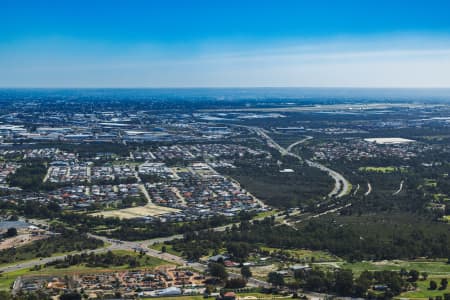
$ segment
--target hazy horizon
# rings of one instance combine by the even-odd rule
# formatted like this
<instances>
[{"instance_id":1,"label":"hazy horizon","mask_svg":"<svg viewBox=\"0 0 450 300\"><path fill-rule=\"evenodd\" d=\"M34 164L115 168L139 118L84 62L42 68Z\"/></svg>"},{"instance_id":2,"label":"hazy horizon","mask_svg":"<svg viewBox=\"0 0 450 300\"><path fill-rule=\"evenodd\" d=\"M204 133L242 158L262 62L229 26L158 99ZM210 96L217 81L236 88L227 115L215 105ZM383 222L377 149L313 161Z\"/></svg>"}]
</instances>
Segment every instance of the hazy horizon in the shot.
<instances>
[{"instance_id":1,"label":"hazy horizon","mask_svg":"<svg viewBox=\"0 0 450 300\"><path fill-rule=\"evenodd\" d=\"M75 99L125 99L161 101L172 100L187 100L192 101L206 99L240 101L291 101L297 104L317 102L331 100L337 103L354 102L367 103L372 102L403 101L411 101L423 103L432 102L450 102L450 88L329 88L287 87L283 88L263 87L252 87L242 88L230 87L228 88L0 88L0 100L10 100L26 98L34 99L41 97L49 99L61 99L69 96Z\"/></svg>"}]
</instances>

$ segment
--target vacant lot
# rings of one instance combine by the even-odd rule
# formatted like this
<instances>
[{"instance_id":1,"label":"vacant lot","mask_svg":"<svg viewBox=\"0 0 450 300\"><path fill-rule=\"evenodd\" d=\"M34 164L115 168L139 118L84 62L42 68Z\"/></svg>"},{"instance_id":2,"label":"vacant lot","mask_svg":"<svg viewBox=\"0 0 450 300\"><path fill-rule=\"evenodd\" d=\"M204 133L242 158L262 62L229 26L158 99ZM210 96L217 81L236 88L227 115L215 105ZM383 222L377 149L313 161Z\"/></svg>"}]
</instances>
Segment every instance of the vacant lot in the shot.
<instances>
[{"instance_id":1,"label":"vacant lot","mask_svg":"<svg viewBox=\"0 0 450 300\"><path fill-rule=\"evenodd\" d=\"M44 239L50 237L47 235L39 235L35 236L31 234L23 234L10 238L8 238L0 242L0 250L8 249L12 247L19 247L33 242L39 240Z\"/></svg>"},{"instance_id":2,"label":"vacant lot","mask_svg":"<svg viewBox=\"0 0 450 300\"><path fill-rule=\"evenodd\" d=\"M150 217L162 215L170 213L179 211L179 210L171 208L160 206L153 204L149 203L148 205L123 209L114 210L108 211L104 211L97 213L91 214L94 216L115 217L122 219L128 219L144 217L150 216Z\"/></svg>"}]
</instances>

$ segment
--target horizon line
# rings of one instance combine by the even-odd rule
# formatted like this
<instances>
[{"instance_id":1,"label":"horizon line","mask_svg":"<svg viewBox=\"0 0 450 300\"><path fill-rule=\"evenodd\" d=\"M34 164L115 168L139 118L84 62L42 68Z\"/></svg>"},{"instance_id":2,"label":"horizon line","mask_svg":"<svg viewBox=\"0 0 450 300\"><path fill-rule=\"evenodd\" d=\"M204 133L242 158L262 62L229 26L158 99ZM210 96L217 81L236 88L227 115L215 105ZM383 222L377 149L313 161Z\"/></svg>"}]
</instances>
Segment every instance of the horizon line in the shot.
<instances>
[{"instance_id":1,"label":"horizon line","mask_svg":"<svg viewBox=\"0 0 450 300\"><path fill-rule=\"evenodd\" d=\"M59 87L51 86L0 86L0 89L450 89L450 86L419 86L415 87L403 86L127 86L129 87L121 86L117 87L109 86L63 86Z\"/></svg>"}]
</instances>

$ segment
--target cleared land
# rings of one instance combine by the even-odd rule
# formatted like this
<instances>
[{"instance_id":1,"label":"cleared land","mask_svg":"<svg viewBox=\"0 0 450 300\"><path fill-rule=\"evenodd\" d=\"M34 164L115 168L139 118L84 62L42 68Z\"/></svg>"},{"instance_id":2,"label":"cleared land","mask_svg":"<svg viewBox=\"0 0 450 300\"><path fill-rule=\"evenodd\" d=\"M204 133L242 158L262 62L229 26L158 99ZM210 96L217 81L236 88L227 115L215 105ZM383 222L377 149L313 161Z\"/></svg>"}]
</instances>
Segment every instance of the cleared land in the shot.
<instances>
[{"instance_id":1,"label":"cleared land","mask_svg":"<svg viewBox=\"0 0 450 300\"><path fill-rule=\"evenodd\" d=\"M365 141L369 142L373 142L377 144L401 144L415 142L414 140L402 138L366 138Z\"/></svg>"},{"instance_id":2,"label":"cleared land","mask_svg":"<svg viewBox=\"0 0 450 300\"><path fill-rule=\"evenodd\" d=\"M93 216L114 217L121 219L130 219L135 218L150 217L162 215L179 211L179 210L172 208L160 206L154 204L148 203L147 205L143 206L114 210L108 211L104 211L92 214Z\"/></svg>"},{"instance_id":3,"label":"cleared land","mask_svg":"<svg viewBox=\"0 0 450 300\"><path fill-rule=\"evenodd\" d=\"M50 237L47 235L35 235L37 236L30 234L23 234L10 238L4 239L4 240L0 242L0 250L8 249L12 247L20 247L38 240L44 239Z\"/></svg>"}]
</instances>

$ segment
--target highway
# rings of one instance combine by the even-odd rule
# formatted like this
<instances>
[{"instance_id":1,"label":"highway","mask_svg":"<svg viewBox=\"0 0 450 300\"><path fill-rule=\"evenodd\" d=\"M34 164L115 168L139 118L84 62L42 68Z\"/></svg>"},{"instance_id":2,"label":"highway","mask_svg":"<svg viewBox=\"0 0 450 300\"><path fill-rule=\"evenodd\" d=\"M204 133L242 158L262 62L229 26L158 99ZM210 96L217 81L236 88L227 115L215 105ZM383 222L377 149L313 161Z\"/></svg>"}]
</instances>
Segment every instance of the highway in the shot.
<instances>
[{"instance_id":1,"label":"highway","mask_svg":"<svg viewBox=\"0 0 450 300\"><path fill-rule=\"evenodd\" d=\"M328 194L328 197L333 197L340 198L346 195L350 192L350 182L341 174L317 162L314 162L310 160L304 160L310 167L314 167L319 169L325 172L332 177L335 182L333 190ZM301 161L304 161L300 156L292 152L291 153L292 148L306 141L311 139L313 137L307 137L292 144L287 147L286 149L282 147L276 142L262 129L257 127L253 127L245 126L247 128L255 132L256 134L265 139L269 146L273 147L279 151L281 155L288 155L296 158Z\"/></svg>"},{"instance_id":2,"label":"highway","mask_svg":"<svg viewBox=\"0 0 450 300\"><path fill-rule=\"evenodd\" d=\"M368 181L367 185L368 189L367 190L364 194L364 196L368 196L372 191L372 187L370 183Z\"/></svg>"},{"instance_id":3,"label":"highway","mask_svg":"<svg viewBox=\"0 0 450 300\"><path fill-rule=\"evenodd\" d=\"M23 262L9 265L7 266L0 267L0 272L3 273L16 271L21 269L30 268L35 267L33 266L41 265L58 260L64 259L67 255L66 253L66 255L62 255L42 258L40 259L36 259ZM75 253L70 253L73 254L79 254L85 252L91 252L98 253L105 252L111 249L108 247L104 248L99 248L94 250L90 250L82 251Z\"/></svg>"},{"instance_id":4,"label":"highway","mask_svg":"<svg viewBox=\"0 0 450 300\"><path fill-rule=\"evenodd\" d=\"M307 218L298 220L293 222L294 223L300 223L305 221L323 216L331 213L335 213L343 209L351 206L352 204L353 203L349 203L339 207L331 209L328 210L314 215L308 216ZM292 223L287 224L289 225L293 225L290 227L297 229Z\"/></svg>"},{"instance_id":5,"label":"highway","mask_svg":"<svg viewBox=\"0 0 450 300\"><path fill-rule=\"evenodd\" d=\"M328 194L328 197L333 197L340 198L346 195L350 192L350 184L348 180L341 174L317 162L314 162L309 160L305 160L308 165L312 167L315 167L323 171L328 173L328 175L332 177L335 182L333 190Z\"/></svg>"},{"instance_id":6,"label":"highway","mask_svg":"<svg viewBox=\"0 0 450 300\"><path fill-rule=\"evenodd\" d=\"M285 149L289 152L291 152L292 148L307 141L312 139L314 137L310 136L308 136L303 139L291 144L292 145L290 145Z\"/></svg>"},{"instance_id":7,"label":"highway","mask_svg":"<svg viewBox=\"0 0 450 300\"><path fill-rule=\"evenodd\" d=\"M404 183L404 181L403 179L400 183L399 189L392 194L392 195L396 195L400 193L402 191Z\"/></svg>"},{"instance_id":8,"label":"highway","mask_svg":"<svg viewBox=\"0 0 450 300\"><path fill-rule=\"evenodd\" d=\"M360 188L360 184L357 184L357 185L353 193L353 196L355 196L359 190Z\"/></svg>"},{"instance_id":9,"label":"highway","mask_svg":"<svg viewBox=\"0 0 450 300\"><path fill-rule=\"evenodd\" d=\"M205 272L207 270L207 266L205 263L197 262L190 263L181 257L168 253L164 253L150 248L151 245L175 239L182 238L182 235L175 235L168 237L133 242L127 241L114 240L104 237L91 234L88 236L99 239L109 244L107 247L100 248L93 250L87 250L74 253L70 253L70 255L85 253L103 253L109 251L119 250L136 251L142 251L147 255L154 257L183 266L189 267L201 273ZM0 273L6 273L16 271L21 269L30 268L66 258L68 254L62 255L37 259L2 267L0 267ZM248 283L251 286L269 286L270 284L264 281L253 278L249 278ZM240 274L229 272L230 278L237 278L241 276ZM219 230L224 230L226 226L221 227L215 229Z\"/></svg>"}]
</instances>

